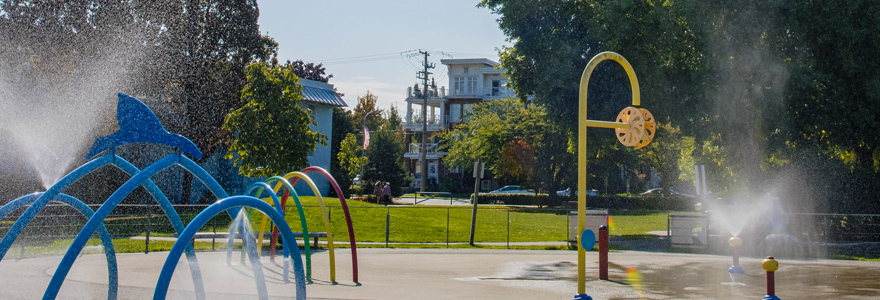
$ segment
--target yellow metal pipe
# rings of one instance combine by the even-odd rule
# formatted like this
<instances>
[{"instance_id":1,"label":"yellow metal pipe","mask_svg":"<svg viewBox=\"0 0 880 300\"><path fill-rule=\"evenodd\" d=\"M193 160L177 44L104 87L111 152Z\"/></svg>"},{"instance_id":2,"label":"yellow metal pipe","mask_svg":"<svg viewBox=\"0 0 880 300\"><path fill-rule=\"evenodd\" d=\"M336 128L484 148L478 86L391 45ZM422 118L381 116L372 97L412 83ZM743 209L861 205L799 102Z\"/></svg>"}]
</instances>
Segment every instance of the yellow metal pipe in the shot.
<instances>
[{"instance_id":1,"label":"yellow metal pipe","mask_svg":"<svg viewBox=\"0 0 880 300\"><path fill-rule=\"evenodd\" d=\"M629 129L630 129L630 125L626 123L622 123L606 121L586 120L586 126L589 127L610 128Z\"/></svg>"},{"instance_id":2,"label":"yellow metal pipe","mask_svg":"<svg viewBox=\"0 0 880 300\"><path fill-rule=\"evenodd\" d=\"M578 166L578 214L577 233L578 239L585 228L586 193L587 175L587 168L586 164L587 160L587 128L589 120L587 118L587 92L590 75L598 64L602 61L610 59L620 63L624 68L630 80L632 92L632 103L634 107L640 105L640 96L637 79L634 70L628 61L619 54L612 52L602 52L591 59L587 66L584 69L580 83L579 93ZM578 294L585 294L585 251L579 240L578 244Z\"/></svg>"},{"instance_id":3,"label":"yellow metal pipe","mask_svg":"<svg viewBox=\"0 0 880 300\"><path fill-rule=\"evenodd\" d=\"M330 221L329 214L320 192L309 176L301 172L291 172L283 176L285 179L289 180L294 177L297 177L305 181L309 185L318 201L320 208L325 229L327 233L328 251L330 263L330 278L331 282L336 282L334 242L333 237L333 233ZM308 243L308 237L304 237L305 242ZM276 185L276 193L280 186Z\"/></svg>"}]
</instances>

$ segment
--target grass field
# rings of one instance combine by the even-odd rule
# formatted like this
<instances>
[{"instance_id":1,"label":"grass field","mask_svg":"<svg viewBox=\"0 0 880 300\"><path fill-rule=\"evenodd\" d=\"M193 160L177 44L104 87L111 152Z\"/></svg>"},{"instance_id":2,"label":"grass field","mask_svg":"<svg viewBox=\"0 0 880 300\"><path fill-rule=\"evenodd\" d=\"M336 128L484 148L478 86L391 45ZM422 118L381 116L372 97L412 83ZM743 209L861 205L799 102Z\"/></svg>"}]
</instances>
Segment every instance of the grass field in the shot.
<instances>
[{"instance_id":1,"label":"grass field","mask_svg":"<svg viewBox=\"0 0 880 300\"><path fill-rule=\"evenodd\" d=\"M357 201L348 201L349 210L358 242L385 242L387 216L389 242L404 243L424 243L467 242L469 238L472 208L467 206L394 206L390 207ZM477 215L475 242L526 242L567 241L569 220L566 211L492 206L480 206ZM667 212L623 211L612 211L612 235L619 235L625 238L637 238L645 235L647 231L666 230ZM348 241L347 227L338 199L324 199L326 205L330 206L331 222L336 241ZM315 197L301 197L304 208L309 231L326 231L322 222L320 208ZM302 231L298 214L290 202L285 215L293 231ZM258 216L251 221L255 226L260 224L262 217Z\"/></svg>"},{"instance_id":2,"label":"grass field","mask_svg":"<svg viewBox=\"0 0 880 300\"><path fill-rule=\"evenodd\" d=\"M388 206L349 200L348 204L359 247L385 247L386 237L386 220L388 227L388 241L393 247L424 248L448 247L461 248L507 248L506 243L539 242L562 242L568 240L569 221L567 211L559 210L496 206L480 206L477 215L475 242L485 245L468 246L472 210L471 206ZM629 239L645 238L648 231L666 230L667 212L643 211L611 211L611 235ZM349 241L348 230L339 200L335 198L324 198L325 203L331 216L331 224L335 242L342 247ZM107 219L105 223L113 236L144 236L145 217ZM312 232L326 232L319 204L316 197L300 197L305 213L308 230ZM72 239L60 239L25 247L24 256L53 254L65 252ZM150 235L154 237L168 237L173 235L173 229L165 216L153 215ZM113 243L118 253L143 252L145 245L143 240L116 238ZM303 231L294 201L290 199L286 212L288 223L293 231ZM152 240L150 244L150 251L167 251L173 246L173 242ZM217 217L216 231L228 231L231 219L223 213ZM512 245L512 249L568 249L564 246ZM264 218L261 213L253 213L250 221L255 230ZM211 242L196 242L196 250L211 250ZM181 213L181 217L185 223L194 218L195 212ZM213 231L213 222L209 222L201 231ZM18 246L14 246L7 255L17 256ZM91 239L88 245L95 246L100 245L99 239ZM214 249L225 249L225 243L217 242ZM75 234L76 229L69 229L66 234ZM264 231L270 231L267 225ZM485 243L503 243L503 245Z\"/></svg>"}]
</instances>

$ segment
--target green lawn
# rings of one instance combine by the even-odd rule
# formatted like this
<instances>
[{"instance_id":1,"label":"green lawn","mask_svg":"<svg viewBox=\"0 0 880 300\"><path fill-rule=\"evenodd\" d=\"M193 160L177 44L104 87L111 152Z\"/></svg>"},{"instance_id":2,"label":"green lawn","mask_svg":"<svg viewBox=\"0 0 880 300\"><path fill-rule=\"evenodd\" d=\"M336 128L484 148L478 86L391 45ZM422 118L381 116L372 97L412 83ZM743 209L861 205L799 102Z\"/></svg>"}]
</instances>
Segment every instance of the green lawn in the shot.
<instances>
[{"instance_id":1,"label":"green lawn","mask_svg":"<svg viewBox=\"0 0 880 300\"><path fill-rule=\"evenodd\" d=\"M395 247L420 248L447 247L446 242L453 243L448 247L483 248L506 248L506 242L559 242L568 240L569 217L566 211L493 206L479 206L475 238L475 243L499 243L503 244L470 246L459 243L468 243L472 206L388 206L349 200L348 203L359 247L384 247L386 235L386 217L389 217L389 242ZM622 211L610 211L613 224L610 234L627 239L645 238L648 231L666 230L667 212L647 211ZM324 198L325 203L329 209L334 240L338 243L349 241L348 231L339 200L335 198ZM144 235L144 218L111 218L105 222L113 235ZM299 197L303 202L308 230L314 232L326 232L317 199L313 197ZM48 244L29 246L25 247L25 256L63 253L70 244L71 239L61 239ZM153 216L150 235L155 237L172 235L173 230L165 216ZM144 251L144 240L114 239L115 250L120 253ZM302 231L298 214L291 198L286 211L287 222L294 231ZM173 242L152 240L150 244L150 251L166 251L171 249ZM217 231L228 231L230 218L224 213L217 217ZM563 246L514 246L520 249L567 249ZM264 217L259 213L254 213L251 222L256 229ZM211 242L199 242L195 245L198 250L211 250ZM181 213L181 217L186 224L196 216L195 212ZM213 222L209 222L201 231L212 231ZM222 241L215 244L215 249L225 249L226 245ZM88 245L95 246L100 244L99 240L91 239ZM17 256L16 245L9 252L9 256Z\"/></svg>"},{"instance_id":2,"label":"green lawn","mask_svg":"<svg viewBox=\"0 0 880 300\"><path fill-rule=\"evenodd\" d=\"M389 242L398 243L444 243L448 241L452 243L468 241L469 237L472 208L467 206L456 207L440 206L414 206L390 207L357 201L347 201L358 242L385 242L386 216L390 219ZM568 221L567 214L558 210L541 210L521 208L512 208L492 206L480 206L477 215L475 242L525 242L566 241L568 234ZM614 224L611 234L632 238L642 237L649 231L666 230L666 212L611 211ZM330 207L332 229L335 241L349 241L348 232L338 199L325 199L325 204ZM315 197L301 197L304 208L309 231L326 232L317 201ZM290 201L285 215L293 231L302 231L299 216ZM252 223L257 226L262 217L255 217Z\"/></svg>"}]
</instances>

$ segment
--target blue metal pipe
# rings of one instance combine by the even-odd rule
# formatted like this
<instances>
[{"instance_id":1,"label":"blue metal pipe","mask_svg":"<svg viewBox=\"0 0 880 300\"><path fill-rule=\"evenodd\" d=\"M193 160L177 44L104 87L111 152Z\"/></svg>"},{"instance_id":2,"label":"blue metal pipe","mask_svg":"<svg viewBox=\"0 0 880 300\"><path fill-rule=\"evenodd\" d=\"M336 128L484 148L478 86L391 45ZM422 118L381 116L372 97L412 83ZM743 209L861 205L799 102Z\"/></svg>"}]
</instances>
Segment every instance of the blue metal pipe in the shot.
<instances>
[{"instance_id":1,"label":"blue metal pipe","mask_svg":"<svg viewBox=\"0 0 880 300\"><path fill-rule=\"evenodd\" d=\"M15 222L0 241L0 259L1 261L13 243L25 228L48 203L50 199L52 199L64 189L82 177L108 164L113 160L113 156L108 155L104 155L81 166L62 178L39 197Z\"/></svg>"},{"instance_id":2,"label":"blue metal pipe","mask_svg":"<svg viewBox=\"0 0 880 300\"><path fill-rule=\"evenodd\" d=\"M217 202L204 210L193 219L180 236L177 243L173 246L163 267L154 294L154 299L164 299L167 294L169 284L185 245L180 242L192 239L197 231L212 218L216 215L225 210L236 207L247 207L256 209L267 215L271 220L277 224L281 233L285 244L284 248L289 248L288 242L295 242L296 241L290 228L286 223L282 215L280 214L268 204L259 199L246 196L234 196ZM302 259L298 247L292 247L294 262L294 267L296 290L296 299L306 299L306 283L304 277ZM263 300L269 297L266 295L259 295ZM263 277L256 280L265 280Z\"/></svg>"},{"instance_id":3,"label":"blue metal pipe","mask_svg":"<svg viewBox=\"0 0 880 300\"><path fill-rule=\"evenodd\" d=\"M113 300L117 299L118 295L118 268L114 249L111 237L105 226L102 223L98 230L99 236L103 245L108 268L108 299ZM8 203L0 208L0 219L4 218L9 214L18 209L33 204L41 193L35 193L20 197ZM52 200L52 202L58 202L72 207L81 213L87 218L91 218L95 212L82 201L72 196L61 193Z\"/></svg>"},{"instance_id":4,"label":"blue metal pipe","mask_svg":"<svg viewBox=\"0 0 880 300\"><path fill-rule=\"evenodd\" d=\"M42 299L55 299L59 290L70 269L91 235L117 205L137 187L157 173L172 165L177 162L178 155L172 154L154 163L135 175L113 193L101 206L89 220L76 237L58 266Z\"/></svg>"}]
</instances>

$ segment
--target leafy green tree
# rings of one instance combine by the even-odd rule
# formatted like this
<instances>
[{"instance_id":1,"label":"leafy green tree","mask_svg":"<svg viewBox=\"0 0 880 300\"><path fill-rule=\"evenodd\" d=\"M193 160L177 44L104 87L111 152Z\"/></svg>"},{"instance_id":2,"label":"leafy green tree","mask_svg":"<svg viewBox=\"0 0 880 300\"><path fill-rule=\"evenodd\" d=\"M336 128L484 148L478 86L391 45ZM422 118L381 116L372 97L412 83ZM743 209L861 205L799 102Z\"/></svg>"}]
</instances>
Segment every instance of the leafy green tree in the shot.
<instances>
[{"instance_id":1,"label":"leafy green tree","mask_svg":"<svg viewBox=\"0 0 880 300\"><path fill-rule=\"evenodd\" d=\"M382 117L383 110L378 108L376 103L379 98L373 94L368 90L365 95L358 97L358 102L352 113L354 114L352 118L358 128L364 127L364 118L367 117L366 125L371 131L383 128L385 121Z\"/></svg>"},{"instance_id":2,"label":"leafy green tree","mask_svg":"<svg viewBox=\"0 0 880 300\"><path fill-rule=\"evenodd\" d=\"M337 160L339 161L340 169L343 171L346 178L350 178L361 172L361 169L368 161L366 157L361 157L362 145L358 143L356 135L350 132L341 143L340 151L337 156Z\"/></svg>"},{"instance_id":3,"label":"leafy green tree","mask_svg":"<svg viewBox=\"0 0 880 300\"><path fill-rule=\"evenodd\" d=\"M388 129L396 131L399 131L401 126L402 121L403 121L398 108L396 106L392 105L389 109L388 113L387 120Z\"/></svg>"},{"instance_id":4,"label":"leafy green tree","mask_svg":"<svg viewBox=\"0 0 880 300\"><path fill-rule=\"evenodd\" d=\"M693 139L683 136L680 129L664 123L657 123L654 140L647 146L643 148L635 150L641 159L653 168L657 170L661 179L660 184L665 191L669 191L671 187L676 186L681 176L680 162L682 161L682 153L693 152ZM691 162L691 169L693 165Z\"/></svg>"},{"instance_id":5,"label":"leafy green tree","mask_svg":"<svg viewBox=\"0 0 880 300\"><path fill-rule=\"evenodd\" d=\"M407 173L404 164L404 158L405 148L402 140L393 131L387 130L380 130L371 133L371 141L369 146L366 151L366 157L369 158L365 164L363 176L362 180L369 183L378 181L383 182L390 182L393 196L398 196L403 194L402 187L408 185Z\"/></svg>"},{"instance_id":6,"label":"leafy green tree","mask_svg":"<svg viewBox=\"0 0 880 300\"><path fill-rule=\"evenodd\" d=\"M450 165L466 168L474 163L478 159L486 163L486 169L497 177L504 175L506 161L502 157L502 150L512 141L520 140L530 148L540 146L547 128L545 120L545 112L541 106L533 105L527 109L520 105L516 99L510 98L475 104L469 119L458 126L441 134L444 146L448 149L444 162ZM530 174L524 178L532 177Z\"/></svg>"},{"instance_id":7,"label":"leafy green tree","mask_svg":"<svg viewBox=\"0 0 880 300\"><path fill-rule=\"evenodd\" d=\"M247 70L248 79L241 95L241 100L245 103L243 107L230 113L227 117L223 128L236 133L236 137L229 149L226 158L233 158L241 174L250 177L262 177L280 174L308 167L308 154L315 149L318 144L326 146L327 136L313 131L309 127L317 124L310 116L308 110L300 107L302 87L298 85L299 78L293 73L291 65L271 66L265 63L256 63L249 66Z\"/></svg>"},{"instance_id":8,"label":"leafy green tree","mask_svg":"<svg viewBox=\"0 0 880 300\"><path fill-rule=\"evenodd\" d=\"M351 186L353 174L349 174L348 170L344 167L345 163L340 157L345 146L344 141L348 136L357 132L356 127L349 112L339 107L333 107L333 121L331 138L331 159L330 172L331 174L346 194L349 186Z\"/></svg>"}]
</instances>

